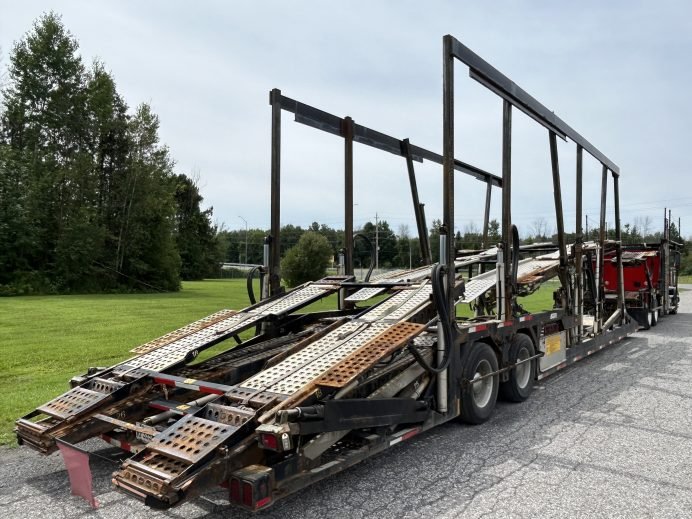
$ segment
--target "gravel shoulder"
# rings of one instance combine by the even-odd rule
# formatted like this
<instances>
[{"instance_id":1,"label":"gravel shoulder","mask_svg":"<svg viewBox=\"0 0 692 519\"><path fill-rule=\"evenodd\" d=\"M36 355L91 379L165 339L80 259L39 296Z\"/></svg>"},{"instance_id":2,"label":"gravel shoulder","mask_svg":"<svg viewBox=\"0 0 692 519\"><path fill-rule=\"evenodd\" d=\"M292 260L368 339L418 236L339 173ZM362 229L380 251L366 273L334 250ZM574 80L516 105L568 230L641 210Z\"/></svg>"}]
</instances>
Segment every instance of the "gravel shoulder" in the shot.
<instances>
[{"instance_id":1,"label":"gravel shoulder","mask_svg":"<svg viewBox=\"0 0 692 519\"><path fill-rule=\"evenodd\" d=\"M657 327L639 333L541 382L529 400L521 404L499 403L493 418L483 426L471 427L450 422L283 501L258 516L279 518L364 517L392 518L429 517L692 517L692 285L681 294L681 313L661 319ZM110 473L116 469L117 452L97 442L90 446L100 457L92 459L95 492L101 508L92 511L82 499L71 495L68 480L60 455L42 457L27 449L0 449L0 517L49 518L95 517L108 518L196 518L247 517L244 512L229 507L222 489L168 512L153 511L110 487Z\"/></svg>"}]
</instances>

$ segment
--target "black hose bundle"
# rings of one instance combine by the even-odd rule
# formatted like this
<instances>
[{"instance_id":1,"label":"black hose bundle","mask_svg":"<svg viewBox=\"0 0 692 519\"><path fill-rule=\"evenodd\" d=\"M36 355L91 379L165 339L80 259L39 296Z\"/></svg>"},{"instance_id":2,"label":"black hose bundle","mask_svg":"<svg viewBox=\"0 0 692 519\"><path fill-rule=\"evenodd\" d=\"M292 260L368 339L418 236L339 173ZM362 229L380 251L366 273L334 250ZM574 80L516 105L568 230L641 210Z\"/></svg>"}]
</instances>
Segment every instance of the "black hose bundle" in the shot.
<instances>
[{"instance_id":1,"label":"black hose bundle","mask_svg":"<svg viewBox=\"0 0 692 519\"><path fill-rule=\"evenodd\" d=\"M246 283L247 291L251 305L256 304L256 299L254 293L253 280L255 272L260 271L260 275L264 267L259 265L252 268L248 273L246 279ZM262 284L262 278L260 278L261 282Z\"/></svg>"},{"instance_id":2,"label":"black hose bundle","mask_svg":"<svg viewBox=\"0 0 692 519\"><path fill-rule=\"evenodd\" d=\"M435 367L431 366L412 343L409 343L409 349L416 360L427 372L434 374L439 374L449 367L453 337L452 328L447 307L447 301L444 280L447 270L445 266L441 264L436 264L432 270L432 295L437 308L439 317L438 324L442 329L445 343L445 348L444 357L439 366Z\"/></svg>"}]
</instances>

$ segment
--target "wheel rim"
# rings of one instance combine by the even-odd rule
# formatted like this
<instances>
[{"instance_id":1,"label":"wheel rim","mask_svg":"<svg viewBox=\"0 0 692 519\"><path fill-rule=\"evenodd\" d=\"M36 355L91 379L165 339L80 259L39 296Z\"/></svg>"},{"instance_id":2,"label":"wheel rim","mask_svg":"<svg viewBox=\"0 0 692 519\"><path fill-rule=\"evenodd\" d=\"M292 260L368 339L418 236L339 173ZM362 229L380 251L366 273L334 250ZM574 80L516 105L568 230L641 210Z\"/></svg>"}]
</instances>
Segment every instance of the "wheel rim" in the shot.
<instances>
[{"instance_id":1,"label":"wheel rim","mask_svg":"<svg viewBox=\"0 0 692 519\"><path fill-rule=\"evenodd\" d=\"M648 312L647 315L647 321L649 326L651 326L653 318L652 320L652 317L653 313L652 312Z\"/></svg>"},{"instance_id":2,"label":"wheel rim","mask_svg":"<svg viewBox=\"0 0 692 519\"><path fill-rule=\"evenodd\" d=\"M525 388L529 384L531 372L531 362L527 361L517 365L515 368L516 372L515 376L518 388ZM517 356L517 362L526 361L529 357L529 353L526 348L522 348L519 352Z\"/></svg>"},{"instance_id":3,"label":"wheel rim","mask_svg":"<svg viewBox=\"0 0 692 519\"><path fill-rule=\"evenodd\" d=\"M490 377L480 380L480 378L492 372L491 364L487 360L483 359L478 363L474 377L473 390L473 397L475 405L480 408L487 406L490 401L492 395L494 382L494 377Z\"/></svg>"}]
</instances>

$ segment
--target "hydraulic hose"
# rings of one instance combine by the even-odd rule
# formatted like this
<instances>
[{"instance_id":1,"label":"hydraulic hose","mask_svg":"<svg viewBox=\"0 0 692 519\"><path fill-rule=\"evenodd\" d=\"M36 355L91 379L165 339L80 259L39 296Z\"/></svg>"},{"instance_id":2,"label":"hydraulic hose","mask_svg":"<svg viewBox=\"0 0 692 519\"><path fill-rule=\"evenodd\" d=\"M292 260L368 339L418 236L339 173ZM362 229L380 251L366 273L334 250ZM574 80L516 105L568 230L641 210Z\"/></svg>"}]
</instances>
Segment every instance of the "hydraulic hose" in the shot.
<instances>
[{"instance_id":1,"label":"hydraulic hose","mask_svg":"<svg viewBox=\"0 0 692 519\"><path fill-rule=\"evenodd\" d=\"M354 234L354 238L359 237L365 241L370 247L371 251L371 257L370 266L367 274L364 279L365 282L368 282L373 271L375 264L374 260L377 252L374 245L369 238L365 235L361 233Z\"/></svg>"},{"instance_id":2,"label":"hydraulic hose","mask_svg":"<svg viewBox=\"0 0 692 519\"><path fill-rule=\"evenodd\" d=\"M518 269L519 255L520 243L518 229L516 225L512 225L512 281L512 292L515 296L517 292L517 279Z\"/></svg>"},{"instance_id":3,"label":"hydraulic hose","mask_svg":"<svg viewBox=\"0 0 692 519\"><path fill-rule=\"evenodd\" d=\"M437 307L439 316L438 324L442 329L446 347L444 355L444 359L439 366L434 367L429 364L412 343L409 344L409 349L416 360L427 372L434 374L439 374L448 368L450 361L453 336L447 306L447 300L444 285L444 280L446 271L446 267L442 264L438 264L433 267L431 276L433 299Z\"/></svg>"},{"instance_id":4,"label":"hydraulic hose","mask_svg":"<svg viewBox=\"0 0 692 519\"><path fill-rule=\"evenodd\" d=\"M256 304L256 299L254 293L253 280L255 272L260 271L264 267L260 266L254 266L248 273L246 279L246 284L248 296L251 304L252 305Z\"/></svg>"}]
</instances>

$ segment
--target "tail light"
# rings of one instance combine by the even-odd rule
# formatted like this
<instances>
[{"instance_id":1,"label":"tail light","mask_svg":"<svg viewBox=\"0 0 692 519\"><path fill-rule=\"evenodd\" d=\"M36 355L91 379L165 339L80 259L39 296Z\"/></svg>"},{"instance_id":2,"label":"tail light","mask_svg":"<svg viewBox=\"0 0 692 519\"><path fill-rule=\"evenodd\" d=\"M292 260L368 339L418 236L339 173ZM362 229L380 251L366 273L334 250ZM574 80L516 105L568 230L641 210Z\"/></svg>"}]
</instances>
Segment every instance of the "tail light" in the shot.
<instances>
[{"instance_id":1,"label":"tail light","mask_svg":"<svg viewBox=\"0 0 692 519\"><path fill-rule=\"evenodd\" d=\"M242 469L236 471L231 475L230 484L229 501L232 503L254 511L271 504L273 485L273 472L271 468L259 465L251 465Z\"/></svg>"},{"instance_id":2,"label":"tail light","mask_svg":"<svg viewBox=\"0 0 692 519\"><path fill-rule=\"evenodd\" d=\"M290 432L289 424L263 424L257 427L256 431L258 435L258 440L260 447L266 449L278 452L284 452L290 450L292 447L292 438Z\"/></svg>"}]
</instances>

